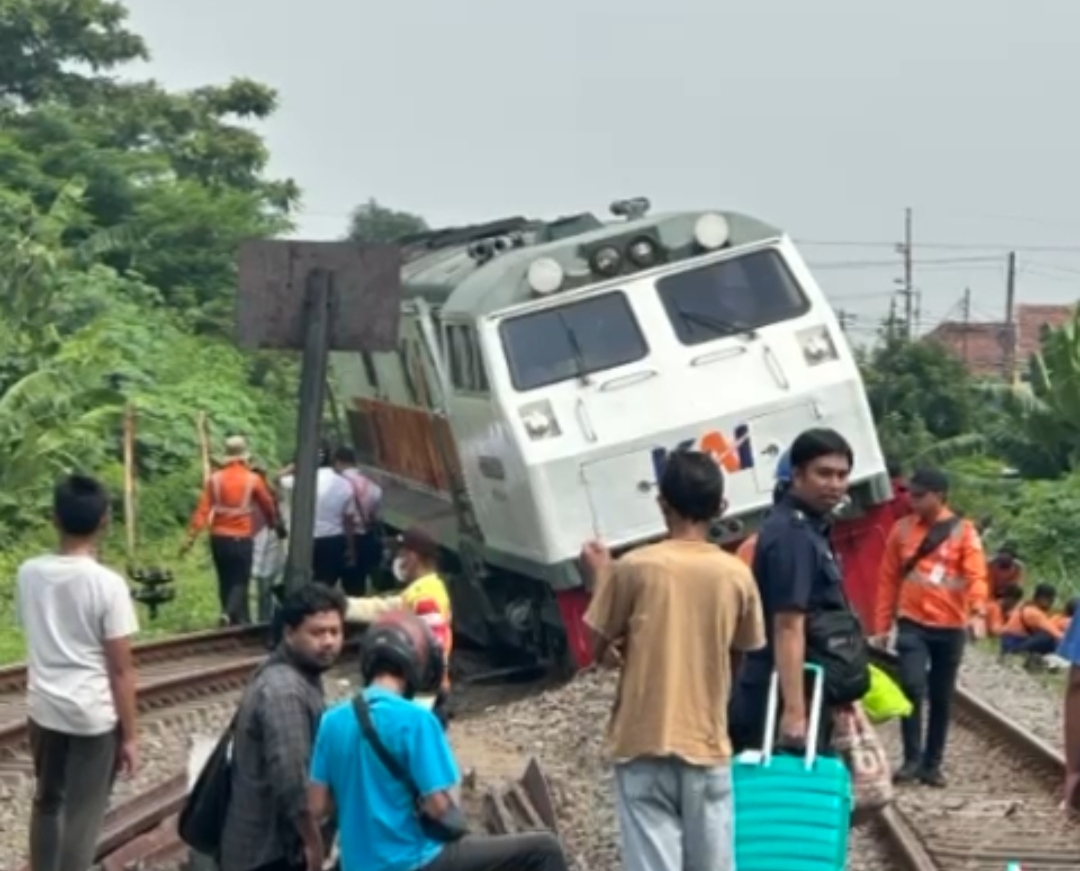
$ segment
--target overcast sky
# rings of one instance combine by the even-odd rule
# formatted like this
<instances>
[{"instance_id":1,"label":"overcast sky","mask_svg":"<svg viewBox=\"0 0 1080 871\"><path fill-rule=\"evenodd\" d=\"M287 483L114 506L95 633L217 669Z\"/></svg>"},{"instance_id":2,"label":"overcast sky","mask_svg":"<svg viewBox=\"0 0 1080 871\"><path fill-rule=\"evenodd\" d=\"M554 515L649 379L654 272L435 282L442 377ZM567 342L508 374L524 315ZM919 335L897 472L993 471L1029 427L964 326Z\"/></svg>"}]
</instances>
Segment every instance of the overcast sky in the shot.
<instances>
[{"instance_id":1,"label":"overcast sky","mask_svg":"<svg viewBox=\"0 0 1080 871\"><path fill-rule=\"evenodd\" d=\"M1080 294L1080 117L1076 99L1080 74L1080 4L1074 0L908 0L899 4L853 0L546 0L542 3L513 0L128 0L134 28L148 39L154 58L145 72L172 87L190 87L247 75L279 89L281 110L265 129L275 174L294 178L305 192L300 237L340 237L352 206L369 198L421 214L434 224L478 221L519 214L543 217L590 209L603 214L612 199L644 194L658 210L709 207L742 210L783 227L795 237L835 306L856 313L855 337L867 334L887 309L901 267L894 245L902 238L904 206L914 207L916 283L923 293L922 329L958 312L965 285L973 289L973 319L1002 317L1006 251L1018 251L1018 302L1074 302Z\"/></svg>"}]
</instances>

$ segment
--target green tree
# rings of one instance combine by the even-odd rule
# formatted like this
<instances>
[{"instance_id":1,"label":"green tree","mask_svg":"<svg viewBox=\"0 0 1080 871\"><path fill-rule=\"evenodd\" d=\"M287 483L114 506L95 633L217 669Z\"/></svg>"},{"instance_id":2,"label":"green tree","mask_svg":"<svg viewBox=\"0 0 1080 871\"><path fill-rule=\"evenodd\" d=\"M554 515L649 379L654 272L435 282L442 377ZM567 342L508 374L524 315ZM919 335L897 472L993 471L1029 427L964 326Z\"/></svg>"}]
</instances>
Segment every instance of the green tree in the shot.
<instances>
[{"instance_id":1,"label":"green tree","mask_svg":"<svg viewBox=\"0 0 1080 871\"><path fill-rule=\"evenodd\" d=\"M428 226L424 219L411 213L392 210L380 204L373 198L355 208L351 216L348 237L356 241L371 243L385 243L392 242L404 236L426 231Z\"/></svg>"},{"instance_id":2,"label":"green tree","mask_svg":"<svg viewBox=\"0 0 1080 871\"><path fill-rule=\"evenodd\" d=\"M971 380L962 365L944 349L935 344L919 341L909 341L886 332L880 344L860 353L860 366L871 410L877 423L883 449L887 455L901 461L910 461L924 454L935 442L957 438L972 432L975 414Z\"/></svg>"},{"instance_id":3,"label":"green tree","mask_svg":"<svg viewBox=\"0 0 1080 871\"><path fill-rule=\"evenodd\" d=\"M0 96L33 103L48 99L84 99L101 80L97 76L124 63L149 58L143 39L125 28L128 12L122 3L105 0L0 0ZM91 75L73 72L73 64L90 69Z\"/></svg>"},{"instance_id":4,"label":"green tree","mask_svg":"<svg viewBox=\"0 0 1080 871\"><path fill-rule=\"evenodd\" d=\"M0 0L0 186L28 194L39 208L46 208L72 178L85 182L82 219L72 222L65 243L80 243L87 234L110 230L109 252L102 259L120 273L135 275L160 290L167 305L182 313L197 330L231 334L236 281L234 252L241 239L278 234L291 228L290 215L300 196L295 183L264 178L269 152L251 123L267 119L276 109L275 91L248 78L174 94L152 82L122 81L114 77L125 62L149 57L142 40L123 27L127 12L121 4L102 0Z\"/></svg>"}]
</instances>

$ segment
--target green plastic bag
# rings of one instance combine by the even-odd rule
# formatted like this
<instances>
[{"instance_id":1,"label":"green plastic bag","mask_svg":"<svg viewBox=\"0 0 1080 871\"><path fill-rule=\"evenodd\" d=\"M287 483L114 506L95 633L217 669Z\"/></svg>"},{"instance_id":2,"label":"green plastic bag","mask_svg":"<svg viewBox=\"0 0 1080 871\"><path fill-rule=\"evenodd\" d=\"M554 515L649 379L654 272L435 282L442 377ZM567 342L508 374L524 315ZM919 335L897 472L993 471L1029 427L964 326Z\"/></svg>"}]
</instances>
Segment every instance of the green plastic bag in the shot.
<instances>
[{"instance_id":1,"label":"green plastic bag","mask_svg":"<svg viewBox=\"0 0 1080 871\"><path fill-rule=\"evenodd\" d=\"M913 709L912 704L897 683L890 678L886 672L871 663L870 668L870 687L861 702L864 711L871 722L876 725L898 718L909 716Z\"/></svg>"}]
</instances>

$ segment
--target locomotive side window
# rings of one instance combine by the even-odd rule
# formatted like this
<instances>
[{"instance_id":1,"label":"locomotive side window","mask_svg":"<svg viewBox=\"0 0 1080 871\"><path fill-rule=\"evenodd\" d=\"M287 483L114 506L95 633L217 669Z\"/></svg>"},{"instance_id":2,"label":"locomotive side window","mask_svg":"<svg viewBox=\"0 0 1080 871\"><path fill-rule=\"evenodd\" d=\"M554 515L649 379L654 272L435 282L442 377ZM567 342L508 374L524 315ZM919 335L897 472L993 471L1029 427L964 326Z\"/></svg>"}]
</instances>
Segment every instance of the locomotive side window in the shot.
<instances>
[{"instance_id":1,"label":"locomotive side window","mask_svg":"<svg viewBox=\"0 0 1080 871\"><path fill-rule=\"evenodd\" d=\"M808 310L809 304L779 253L773 249L752 253L659 278L656 282L657 291L678 338L685 345L693 345L798 317Z\"/></svg>"},{"instance_id":2,"label":"locomotive side window","mask_svg":"<svg viewBox=\"0 0 1080 871\"><path fill-rule=\"evenodd\" d=\"M488 393L488 382L474 331L469 325L453 325L446 326L451 378L452 385L457 391L473 393Z\"/></svg>"},{"instance_id":3,"label":"locomotive side window","mask_svg":"<svg viewBox=\"0 0 1080 871\"><path fill-rule=\"evenodd\" d=\"M632 363L647 357L649 349L624 292L616 291L566 305L508 319L501 324L500 332L513 384L518 391L526 391Z\"/></svg>"}]
</instances>

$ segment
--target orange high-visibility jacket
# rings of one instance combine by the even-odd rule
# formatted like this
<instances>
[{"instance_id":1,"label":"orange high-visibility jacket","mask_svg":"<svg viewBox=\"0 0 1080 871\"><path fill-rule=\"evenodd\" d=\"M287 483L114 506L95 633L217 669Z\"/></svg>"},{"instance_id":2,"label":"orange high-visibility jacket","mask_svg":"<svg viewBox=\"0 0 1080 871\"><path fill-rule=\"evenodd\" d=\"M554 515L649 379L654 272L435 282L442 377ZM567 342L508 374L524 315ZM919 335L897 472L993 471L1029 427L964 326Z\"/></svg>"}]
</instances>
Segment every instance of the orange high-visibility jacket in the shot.
<instances>
[{"instance_id":1,"label":"orange high-visibility jacket","mask_svg":"<svg viewBox=\"0 0 1080 871\"><path fill-rule=\"evenodd\" d=\"M1055 616L1048 613L1036 605L1029 602L1015 608L1007 621L1003 631L1003 635L1027 637L1038 632L1043 632L1060 641L1063 636L1064 632Z\"/></svg>"},{"instance_id":2,"label":"orange high-visibility jacket","mask_svg":"<svg viewBox=\"0 0 1080 871\"><path fill-rule=\"evenodd\" d=\"M971 521L962 519L947 540L932 553L922 558L906 576L900 577L905 561L913 554L931 527L913 514L898 520L889 534L879 575L876 606L875 633L886 633L896 618L904 618L926 626L945 628L964 628L971 614L984 612L987 601L987 565L980 537ZM945 509L937 521L948 519L953 514Z\"/></svg>"},{"instance_id":3,"label":"orange high-visibility jacket","mask_svg":"<svg viewBox=\"0 0 1080 871\"><path fill-rule=\"evenodd\" d=\"M211 536L243 538L252 536L255 531L254 509L256 505L261 511L268 525L275 525L277 517L277 509L273 497L262 478L250 469L242 461L234 460L212 474L207 481L190 523L190 533L193 537L209 524Z\"/></svg>"}]
</instances>

